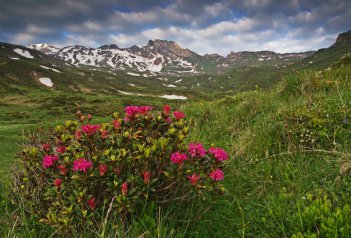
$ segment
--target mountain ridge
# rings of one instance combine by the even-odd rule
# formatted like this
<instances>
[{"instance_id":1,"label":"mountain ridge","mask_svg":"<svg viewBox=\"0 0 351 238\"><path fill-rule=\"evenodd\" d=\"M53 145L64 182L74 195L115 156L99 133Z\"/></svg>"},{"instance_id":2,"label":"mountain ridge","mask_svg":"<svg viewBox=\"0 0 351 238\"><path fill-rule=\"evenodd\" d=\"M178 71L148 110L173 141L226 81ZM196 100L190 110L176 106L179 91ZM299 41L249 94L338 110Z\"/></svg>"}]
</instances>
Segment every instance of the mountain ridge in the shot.
<instances>
[{"instance_id":1,"label":"mountain ridge","mask_svg":"<svg viewBox=\"0 0 351 238\"><path fill-rule=\"evenodd\" d=\"M27 45L28 48L37 50L48 55L52 55L74 65L84 65L100 67L105 67L123 70L129 70L137 72L144 72L157 73L169 75L184 74L194 75L209 72L220 74L228 70L232 67L239 66L246 64L270 64L271 59L277 65L295 62L310 56L313 52L286 53L282 54L271 51L251 51L231 52L226 56L222 56L218 54L210 54L200 55L195 52L183 47L179 44L173 41L155 39L149 40L146 45L141 47L134 45L128 48L122 48L115 44L110 44L102 45L96 48L77 45L58 48L52 45L46 43Z\"/></svg>"}]
</instances>

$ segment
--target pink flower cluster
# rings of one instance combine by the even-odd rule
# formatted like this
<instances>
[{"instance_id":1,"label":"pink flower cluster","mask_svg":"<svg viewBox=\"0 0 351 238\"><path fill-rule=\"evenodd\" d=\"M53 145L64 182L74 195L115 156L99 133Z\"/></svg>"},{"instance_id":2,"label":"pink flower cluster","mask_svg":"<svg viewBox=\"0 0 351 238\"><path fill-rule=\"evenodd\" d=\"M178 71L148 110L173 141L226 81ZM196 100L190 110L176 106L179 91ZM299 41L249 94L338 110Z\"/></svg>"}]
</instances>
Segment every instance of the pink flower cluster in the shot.
<instances>
[{"instance_id":1,"label":"pink flower cluster","mask_svg":"<svg viewBox=\"0 0 351 238\"><path fill-rule=\"evenodd\" d=\"M173 114L177 121L178 120L179 120L185 117L185 114L183 112L179 111L174 111Z\"/></svg>"},{"instance_id":2,"label":"pink flower cluster","mask_svg":"<svg viewBox=\"0 0 351 238\"><path fill-rule=\"evenodd\" d=\"M82 158L75 160L73 163L73 171L81 171L85 172L93 166L92 162L84 158Z\"/></svg>"},{"instance_id":3,"label":"pink flower cluster","mask_svg":"<svg viewBox=\"0 0 351 238\"><path fill-rule=\"evenodd\" d=\"M188 159L187 158L186 154L178 153L180 152L176 152L172 154L171 157L171 161L176 164L180 165L183 164L184 161Z\"/></svg>"},{"instance_id":4,"label":"pink flower cluster","mask_svg":"<svg viewBox=\"0 0 351 238\"><path fill-rule=\"evenodd\" d=\"M151 176L151 172L147 171L146 170L143 174L144 182L146 184L150 182Z\"/></svg>"},{"instance_id":5,"label":"pink flower cluster","mask_svg":"<svg viewBox=\"0 0 351 238\"><path fill-rule=\"evenodd\" d=\"M42 146L43 150L47 152L48 151L50 150L50 144L49 143L46 143L42 144Z\"/></svg>"},{"instance_id":6,"label":"pink flower cluster","mask_svg":"<svg viewBox=\"0 0 351 238\"><path fill-rule=\"evenodd\" d=\"M151 112L152 108L151 106L128 106L125 108L125 112L127 117L131 117L137 114L146 115L150 110Z\"/></svg>"},{"instance_id":7,"label":"pink flower cluster","mask_svg":"<svg viewBox=\"0 0 351 238\"><path fill-rule=\"evenodd\" d=\"M56 148L56 152L59 152L57 153L61 154L65 153L66 149L66 147L64 146L60 146Z\"/></svg>"},{"instance_id":8,"label":"pink flower cluster","mask_svg":"<svg viewBox=\"0 0 351 238\"><path fill-rule=\"evenodd\" d=\"M82 126L82 130L86 135L90 136L97 132L100 129L101 125L87 124L83 125Z\"/></svg>"},{"instance_id":9,"label":"pink flower cluster","mask_svg":"<svg viewBox=\"0 0 351 238\"><path fill-rule=\"evenodd\" d=\"M192 185L196 185L198 180L200 179L200 175L196 175L196 173L194 173L190 176L187 176L189 180Z\"/></svg>"},{"instance_id":10,"label":"pink flower cluster","mask_svg":"<svg viewBox=\"0 0 351 238\"><path fill-rule=\"evenodd\" d=\"M188 146L188 153L189 153L191 157L198 157L196 156L203 157L206 153L206 151L201 143L190 143Z\"/></svg>"},{"instance_id":11,"label":"pink flower cluster","mask_svg":"<svg viewBox=\"0 0 351 238\"><path fill-rule=\"evenodd\" d=\"M228 154L221 148L215 147L211 147L209 150L210 153L214 155L214 156L219 162L223 161L228 160Z\"/></svg>"},{"instance_id":12,"label":"pink flower cluster","mask_svg":"<svg viewBox=\"0 0 351 238\"><path fill-rule=\"evenodd\" d=\"M62 182L62 179L58 178L54 180L54 186L59 190L61 186Z\"/></svg>"},{"instance_id":13,"label":"pink flower cluster","mask_svg":"<svg viewBox=\"0 0 351 238\"><path fill-rule=\"evenodd\" d=\"M224 178L224 174L222 170L218 169L217 169L213 171L212 171L209 176L215 181L223 180Z\"/></svg>"},{"instance_id":14,"label":"pink flower cluster","mask_svg":"<svg viewBox=\"0 0 351 238\"><path fill-rule=\"evenodd\" d=\"M163 110L164 115L169 116L171 110L171 106L169 105L164 105Z\"/></svg>"},{"instance_id":15,"label":"pink flower cluster","mask_svg":"<svg viewBox=\"0 0 351 238\"><path fill-rule=\"evenodd\" d=\"M57 155L46 155L43 159L42 164L43 168L47 168L52 166L55 162L55 161L59 161L57 160L59 159Z\"/></svg>"}]
</instances>

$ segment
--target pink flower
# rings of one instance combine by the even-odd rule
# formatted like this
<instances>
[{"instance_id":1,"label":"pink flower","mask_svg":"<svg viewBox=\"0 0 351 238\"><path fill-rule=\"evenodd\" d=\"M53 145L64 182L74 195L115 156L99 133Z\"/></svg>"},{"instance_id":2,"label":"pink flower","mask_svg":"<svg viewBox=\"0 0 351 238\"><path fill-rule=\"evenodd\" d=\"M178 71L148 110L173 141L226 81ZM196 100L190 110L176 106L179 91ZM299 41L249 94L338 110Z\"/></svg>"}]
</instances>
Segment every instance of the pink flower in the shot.
<instances>
[{"instance_id":1,"label":"pink flower","mask_svg":"<svg viewBox=\"0 0 351 238\"><path fill-rule=\"evenodd\" d=\"M56 155L46 155L43 159L42 164L43 168L47 168L52 166L56 160L57 162L58 160L58 156Z\"/></svg>"},{"instance_id":2,"label":"pink flower","mask_svg":"<svg viewBox=\"0 0 351 238\"><path fill-rule=\"evenodd\" d=\"M100 164L99 167L99 172L100 176L104 176L107 170L108 170L108 166L103 164Z\"/></svg>"},{"instance_id":3,"label":"pink flower","mask_svg":"<svg viewBox=\"0 0 351 238\"><path fill-rule=\"evenodd\" d=\"M210 153L214 155L214 156L219 162L223 161L228 160L228 154L221 148L216 147L215 149L215 147L211 147L209 150Z\"/></svg>"},{"instance_id":4,"label":"pink flower","mask_svg":"<svg viewBox=\"0 0 351 238\"><path fill-rule=\"evenodd\" d=\"M164 115L168 116L171 110L171 109L170 105L164 105L163 110Z\"/></svg>"},{"instance_id":5,"label":"pink flower","mask_svg":"<svg viewBox=\"0 0 351 238\"><path fill-rule=\"evenodd\" d=\"M183 164L184 161L188 159L187 158L186 154L182 154L178 152L176 152L172 154L171 157L171 161L176 164L180 165Z\"/></svg>"},{"instance_id":6,"label":"pink flower","mask_svg":"<svg viewBox=\"0 0 351 238\"><path fill-rule=\"evenodd\" d=\"M121 128L121 123L117 120L113 120L112 123L115 129L117 130Z\"/></svg>"},{"instance_id":7,"label":"pink flower","mask_svg":"<svg viewBox=\"0 0 351 238\"><path fill-rule=\"evenodd\" d=\"M93 198L90 198L87 202L89 206L92 210L95 210L96 206L96 201L95 197L91 197Z\"/></svg>"},{"instance_id":8,"label":"pink flower","mask_svg":"<svg viewBox=\"0 0 351 238\"><path fill-rule=\"evenodd\" d=\"M149 183L151 176L151 172L147 171L146 171L143 173L144 181L145 184Z\"/></svg>"},{"instance_id":9,"label":"pink flower","mask_svg":"<svg viewBox=\"0 0 351 238\"><path fill-rule=\"evenodd\" d=\"M93 118L94 117L90 114L88 114L88 117L87 117L90 122Z\"/></svg>"},{"instance_id":10,"label":"pink flower","mask_svg":"<svg viewBox=\"0 0 351 238\"><path fill-rule=\"evenodd\" d=\"M73 163L73 171L81 171L86 172L88 168L89 169L92 168L93 165L91 161L89 161L84 158L82 158L75 160Z\"/></svg>"},{"instance_id":11,"label":"pink flower","mask_svg":"<svg viewBox=\"0 0 351 238\"><path fill-rule=\"evenodd\" d=\"M129 118L132 117L137 114L146 115L150 110L151 112L152 108L151 106L127 106L125 109L126 116Z\"/></svg>"},{"instance_id":12,"label":"pink flower","mask_svg":"<svg viewBox=\"0 0 351 238\"><path fill-rule=\"evenodd\" d=\"M185 117L185 114L183 112L179 111L174 111L173 114L176 119L179 120Z\"/></svg>"},{"instance_id":13,"label":"pink flower","mask_svg":"<svg viewBox=\"0 0 351 238\"><path fill-rule=\"evenodd\" d=\"M222 170L218 169L215 169L217 170L211 172L209 176L215 181L223 180L224 178L224 174Z\"/></svg>"},{"instance_id":14,"label":"pink flower","mask_svg":"<svg viewBox=\"0 0 351 238\"><path fill-rule=\"evenodd\" d=\"M128 186L127 182L124 182L121 187L122 195L125 196L127 194L128 190Z\"/></svg>"},{"instance_id":15,"label":"pink flower","mask_svg":"<svg viewBox=\"0 0 351 238\"><path fill-rule=\"evenodd\" d=\"M106 139L108 136L108 132L106 130L102 130L101 133L101 137L102 139Z\"/></svg>"},{"instance_id":16,"label":"pink flower","mask_svg":"<svg viewBox=\"0 0 351 238\"><path fill-rule=\"evenodd\" d=\"M43 150L47 152L48 151L50 150L50 144L49 143L46 143L42 144L42 146Z\"/></svg>"},{"instance_id":17,"label":"pink flower","mask_svg":"<svg viewBox=\"0 0 351 238\"><path fill-rule=\"evenodd\" d=\"M66 147L64 146L60 146L56 148L56 152L60 153L58 154L62 154L66 151Z\"/></svg>"},{"instance_id":18,"label":"pink flower","mask_svg":"<svg viewBox=\"0 0 351 238\"><path fill-rule=\"evenodd\" d=\"M188 146L188 153L189 153L191 157L198 157L196 156L203 157L206 153L206 151L201 143L190 143Z\"/></svg>"},{"instance_id":19,"label":"pink flower","mask_svg":"<svg viewBox=\"0 0 351 238\"><path fill-rule=\"evenodd\" d=\"M58 178L54 180L54 186L59 190L61 186L62 182L62 179Z\"/></svg>"},{"instance_id":20,"label":"pink flower","mask_svg":"<svg viewBox=\"0 0 351 238\"><path fill-rule=\"evenodd\" d=\"M172 123L172 119L168 117L168 118L165 119L168 124L171 124Z\"/></svg>"},{"instance_id":21,"label":"pink flower","mask_svg":"<svg viewBox=\"0 0 351 238\"><path fill-rule=\"evenodd\" d=\"M61 164L57 165L57 166L60 171L60 174L64 176L68 173L67 172L66 164Z\"/></svg>"},{"instance_id":22,"label":"pink flower","mask_svg":"<svg viewBox=\"0 0 351 238\"><path fill-rule=\"evenodd\" d=\"M139 109L139 113L145 116L148 112L152 110L152 107L150 106L140 106Z\"/></svg>"},{"instance_id":23,"label":"pink flower","mask_svg":"<svg viewBox=\"0 0 351 238\"><path fill-rule=\"evenodd\" d=\"M197 181L200 179L200 175L197 176L196 173L193 173L192 176L187 176L189 180L192 185L196 185Z\"/></svg>"},{"instance_id":24,"label":"pink flower","mask_svg":"<svg viewBox=\"0 0 351 238\"><path fill-rule=\"evenodd\" d=\"M80 131L76 131L75 136L76 140L79 140L81 138L82 132Z\"/></svg>"},{"instance_id":25,"label":"pink flower","mask_svg":"<svg viewBox=\"0 0 351 238\"><path fill-rule=\"evenodd\" d=\"M101 125L85 124L86 125L82 125L82 131L89 136L93 135L95 133L100 129Z\"/></svg>"}]
</instances>

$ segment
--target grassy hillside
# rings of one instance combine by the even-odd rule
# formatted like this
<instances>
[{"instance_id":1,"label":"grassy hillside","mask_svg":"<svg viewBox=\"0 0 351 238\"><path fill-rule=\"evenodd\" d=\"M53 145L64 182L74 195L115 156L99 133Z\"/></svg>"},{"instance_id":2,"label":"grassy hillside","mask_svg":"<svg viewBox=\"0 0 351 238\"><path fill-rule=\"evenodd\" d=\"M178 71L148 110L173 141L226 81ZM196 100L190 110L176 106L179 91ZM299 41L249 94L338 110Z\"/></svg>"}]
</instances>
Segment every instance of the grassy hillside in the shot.
<instances>
[{"instance_id":1,"label":"grassy hillside","mask_svg":"<svg viewBox=\"0 0 351 238\"><path fill-rule=\"evenodd\" d=\"M211 102L205 101L191 101L184 105L177 103L171 105L183 109L193 125L188 141L202 141L208 149L211 143L224 147L232 156L225 174L225 184L227 191L224 196L197 202L181 203L168 207L156 208L150 212L151 216L146 219L135 219L130 228L122 235L130 237L331 237L350 237L351 233L350 207L351 185L350 175L351 137L351 65L344 59L342 64L336 64L330 69L321 71L311 70L300 71L287 76L269 91L259 89L227 96ZM1 99L2 124L0 129L2 178L6 178L13 163L13 155L20 147L14 143L21 138L21 129L33 129L51 124L73 116L69 113L79 107L98 116L102 116L126 104L140 104L140 98L135 97L119 98L113 96L94 94L83 94L73 97L63 93L54 91L49 95L39 90L13 98L9 95ZM6 183L1 182L0 211L0 222L5 225L0 228L1 236L38 237L46 237L54 232L16 210L16 204L12 205L7 196ZM159 106L166 102L160 99L151 99L142 103ZM122 234L111 228L105 235L111 237ZM94 231L86 231L82 236L95 236ZM17 87L19 93L25 88Z\"/></svg>"},{"instance_id":2,"label":"grassy hillside","mask_svg":"<svg viewBox=\"0 0 351 238\"><path fill-rule=\"evenodd\" d=\"M186 106L187 112L193 119L194 127L191 139L212 142L224 145L232 153L231 169L226 172L228 193L224 199L214 204L214 209L205 216L204 221L194 224L193 232L201 237L224 237L228 236L235 237L289 237L300 232L306 237L310 233L320 233L322 237L331 237L336 234L340 237L350 237L350 220L336 221L335 213L350 206L349 197L350 185L349 170L351 129L350 125L351 109L350 73L351 67L347 65L318 73L317 71L303 71L285 78L282 82L271 91L254 91L242 93L210 103L199 103ZM329 202L333 204L325 214L321 211ZM349 233L340 233L341 222ZM327 223L328 218L330 223L321 225L321 221ZM349 211L342 215L351 215ZM339 227L339 233L333 233Z\"/></svg>"}]
</instances>

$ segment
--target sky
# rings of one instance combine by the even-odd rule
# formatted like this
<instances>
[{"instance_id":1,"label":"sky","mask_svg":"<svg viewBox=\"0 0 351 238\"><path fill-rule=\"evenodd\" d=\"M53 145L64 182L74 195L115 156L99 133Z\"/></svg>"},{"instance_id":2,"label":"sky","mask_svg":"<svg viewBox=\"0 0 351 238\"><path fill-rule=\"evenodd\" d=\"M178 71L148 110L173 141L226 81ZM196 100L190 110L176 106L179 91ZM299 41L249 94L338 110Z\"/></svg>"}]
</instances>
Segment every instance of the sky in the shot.
<instances>
[{"instance_id":1,"label":"sky","mask_svg":"<svg viewBox=\"0 0 351 238\"><path fill-rule=\"evenodd\" d=\"M351 0L345 0L175 0L37 0L0 0L0 41L16 44L27 45L34 43L49 43L59 47L71 45L82 45L92 47L98 47L105 44L116 44L120 47L129 47L133 45L143 46L151 39L161 39L174 41L182 46L200 54L215 53L226 55L231 52L269 50L282 53L315 50L328 47L334 43L338 34L351 29Z\"/></svg>"}]
</instances>

